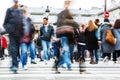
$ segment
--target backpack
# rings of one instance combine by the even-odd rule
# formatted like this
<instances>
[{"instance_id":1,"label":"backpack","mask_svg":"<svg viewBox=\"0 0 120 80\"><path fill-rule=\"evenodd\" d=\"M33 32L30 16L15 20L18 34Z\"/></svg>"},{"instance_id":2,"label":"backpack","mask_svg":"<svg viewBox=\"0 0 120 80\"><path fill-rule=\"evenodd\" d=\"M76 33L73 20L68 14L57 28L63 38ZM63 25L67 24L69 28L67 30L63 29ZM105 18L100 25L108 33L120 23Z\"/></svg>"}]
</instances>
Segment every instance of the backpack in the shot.
<instances>
[{"instance_id":1,"label":"backpack","mask_svg":"<svg viewBox=\"0 0 120 80\"><path fill-rule=\"evenodd\" d=\"M111 29L108 29L106 33L106 38L105 38L107 42L111 44L111 45L115 45L116 44L116 40L113 34Z\"/></svg>"}]
</instances>

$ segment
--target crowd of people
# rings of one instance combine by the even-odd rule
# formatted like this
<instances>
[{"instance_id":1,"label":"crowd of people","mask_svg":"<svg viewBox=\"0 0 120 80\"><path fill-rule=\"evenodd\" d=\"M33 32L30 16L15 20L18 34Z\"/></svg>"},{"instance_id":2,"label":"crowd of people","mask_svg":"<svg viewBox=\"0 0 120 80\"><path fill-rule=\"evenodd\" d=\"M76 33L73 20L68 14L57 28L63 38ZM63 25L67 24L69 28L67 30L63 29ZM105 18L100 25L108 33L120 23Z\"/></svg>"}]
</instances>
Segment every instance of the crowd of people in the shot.
<instances>
[{"instance_id":1,"label":"crowd of people","mask_svg":"<svg viewBox=\"0 0 120 80\"><path fill-rule=\"evenodd\" d=\"M10 68L12 71L16 73L19 67L19 62L23 63L22 64L22 68L25 70L27 69L28 55L28 49L30 52L31 64L37 64L35 60L36 56L41 60L39 61L44 61L46 65L52 57L55 61L53 67L54 69L55 67L56 72L59 73L58 68L64 64L66 64L68 70L72 70L71 68L71 64L74 63L74 59L76 61L81 61L85 62L86 60L86 55L90 54L89 55L90 59L90 64L99 64L99 57L103 58L103 61L106 62L112 59L115 64L117 60L120 60L120 40L119 36L120 32L120 19L117 19L114 24L110 23L109 19L104 19L104 23L101 23L99 19L95 19L95 21L91 20L89 20L87 24L84 24L80 25L75 21L74 20L67 6L63 11L58 14L58 18L56 22L53 24L49 24L48 18L46 17L43 18L43 25L41 26L40 27L39 31L36 31L31 19L28 15L27 8L27 6L18 4L18 0L12 0L14 1L14 5L12 7L8 8L6 14L3 26L8 34L9 34L9 47L7 41L3 35L1 39L2 44L1 49L2 53L0 53L0 56L2 60L4 57L4 51L7 47L8 49L9 55L11 56L12 60L12 64ZM116 41L116 45L111 45L110 43L106 41L106 34L108 29L111 29ZM102 52L99 54L103 56L98 56L99 52L97 51L99 50Z\"/></svg>"}]
</instances>

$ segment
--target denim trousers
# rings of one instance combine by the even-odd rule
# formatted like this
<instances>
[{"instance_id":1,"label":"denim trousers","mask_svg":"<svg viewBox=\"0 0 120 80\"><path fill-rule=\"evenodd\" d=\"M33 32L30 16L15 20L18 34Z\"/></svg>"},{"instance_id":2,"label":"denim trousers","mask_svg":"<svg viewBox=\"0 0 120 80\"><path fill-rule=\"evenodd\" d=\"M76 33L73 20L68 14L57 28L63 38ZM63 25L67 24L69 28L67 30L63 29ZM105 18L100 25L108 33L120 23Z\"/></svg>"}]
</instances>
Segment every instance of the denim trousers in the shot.
<instances>
[{"instance_id":1,"label":"denim trousers","mask_svg":"<svg viewBox=\"0 0 120 80\"><path fill-rule=\"evenodd\" d=\"M63 52L61 56L60 63L59 61L58 66L62 65L62 64L66 63L67 67L67 68L71 68L70 54L69 46L68 42L68 38L64 36L60 38L61 44L61 46L63 50Z\"/></svg>"},{"instance_id":2,"label":"denim trousers","mask_svg":"<svg viewBox=\"0 0 120 80\"><path fill-rule=\"evenodd\" d=\"M48 41L42 40L42 42L41 40L42 44L44 55L44 60L46 60L46 61L50 60L50 41Z\"/></svg>"},{"instance_id":3,"label":"denim trousers","mask_svg":"<svg viewBox=\"0 0 120 80\"><path fill-rule=\"evenodd\" d=\"M95 55L95 60L98 64L99 59L98 58L98 50L96 49L92 50L89 50L90 52L91 57L94 57Z\"/></svg>"},{"instance_id":4,"label":"denim trousers","mask_svg":"<svg viewBox=\"0 0 120 80\"><path fill-rule=\"evenodd\" d=\"M35 59L35 53L36 51L35 46L35 42L33 41L28 44L24 43L22 43L20 44L21 52L21 61L23 66L26 65L27 65L28 56L27 51L28 53L28 47L30 51L30 56L32 61L33 60Z\"/></svg>"},{"instance_id":5,"label":"denim trousers","mask_svg":"<svg viewBox=\"0 0 120 80\"><path fill-rule=\"evenodd\" d=\"M53 42L52 44L53 52L53 56L56 57L58 52L57 50L57 46L56 43Z\"/></svg>"}]
</instances>

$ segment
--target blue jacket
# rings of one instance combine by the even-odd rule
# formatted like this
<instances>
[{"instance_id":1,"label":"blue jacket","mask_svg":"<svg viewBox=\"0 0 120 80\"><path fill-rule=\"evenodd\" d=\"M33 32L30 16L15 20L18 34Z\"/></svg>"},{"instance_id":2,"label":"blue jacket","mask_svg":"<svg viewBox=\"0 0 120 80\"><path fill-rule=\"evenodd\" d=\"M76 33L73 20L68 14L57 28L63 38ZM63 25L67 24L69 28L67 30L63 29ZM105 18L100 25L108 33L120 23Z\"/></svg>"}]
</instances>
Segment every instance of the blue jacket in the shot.
<instances>
[{"instance_id":1,"label":"blue jacket","mask_svg":"<svg viewBox=\"0 0 120 80\"><path fill-rule=\"evenodd\" d=\"M114 46L108 43L105 38L106 38L106 33L109 28L110 30L110 24L103 24L100 31L101 43L101 49L103 53L109 53L113 52Z\"/></svg>"}]
</instances>

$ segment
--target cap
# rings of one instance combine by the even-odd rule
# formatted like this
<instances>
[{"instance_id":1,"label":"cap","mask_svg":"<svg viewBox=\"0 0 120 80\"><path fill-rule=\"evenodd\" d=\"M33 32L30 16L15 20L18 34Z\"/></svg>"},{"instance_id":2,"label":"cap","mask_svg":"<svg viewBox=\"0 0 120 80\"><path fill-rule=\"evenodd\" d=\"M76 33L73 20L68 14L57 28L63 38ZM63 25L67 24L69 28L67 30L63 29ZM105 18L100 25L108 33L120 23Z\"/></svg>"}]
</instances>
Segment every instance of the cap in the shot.
<instances>
[{"instance_id":1,"label":"cap","mask_svg":"<svg viewBox=\"0 0 120 80\"><path fill-rule=\"evenodd\" d=\"M13 0L13 2L18 2L18 0Z\"/></svg>"}]
</instances>

